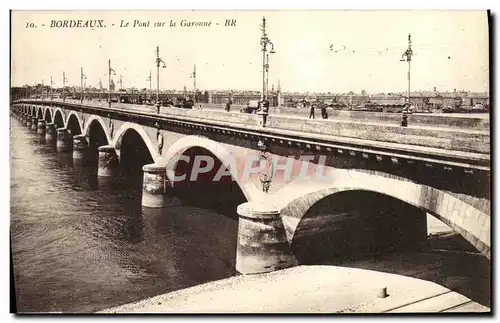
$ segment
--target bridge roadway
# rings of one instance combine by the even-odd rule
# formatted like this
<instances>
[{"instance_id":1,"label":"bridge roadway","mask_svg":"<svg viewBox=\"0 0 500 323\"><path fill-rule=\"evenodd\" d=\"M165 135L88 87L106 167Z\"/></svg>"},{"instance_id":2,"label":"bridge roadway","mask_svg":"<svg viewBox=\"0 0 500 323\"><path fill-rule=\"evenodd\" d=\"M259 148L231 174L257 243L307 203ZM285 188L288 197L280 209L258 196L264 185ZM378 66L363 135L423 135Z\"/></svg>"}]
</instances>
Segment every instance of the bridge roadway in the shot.
<instances>
[{"instance_id":1,"label":"bridge roadway","mask_svg":"<svg viewBox=\"0 0 500 323\"><path fill-rule=\"evenodd\" d=\"M340 149L344 148L357 150L362 153L386 153L390 151L391 156L447 165L490 172L490 165L489 147L487 153L480 153L429 146L429 141L423 145L402 144L395 141L372 140L350 136L340 137L323 133L309 132L270 126L263 128L254 124L227 121L219 119L210 120L200 115L198 121L196 114L197 109L184 109L169 107L161 107L160 114L156 114L156 107L152 106L120 103L113 103L110 110L107 102L103 101L92 100L83 102L83 108L100 108L105 111L164 119L175 119L186 122L200 121L227 128L245 130L256 130L260 133L265 132L274 135L276 139L286 140L292 137L307 138L321 142L338 143L332 147ZM483 114L457 116L453 114L448 116L423 114L425 118L417 123L410 122L407 129L412 130L422 130L430 132L443 133L451 132L466 135L475 135L487 138L489 146L489 118ZM353 120L348 117L352 114L348 110L346 114L341 114L336 118L331 118L327 120L315 119L315 121L331 123L337 121L358 126L383 126L385 130L393 128L395 138L399 137L397 133L401 128L394 118L394 114L388 118L380 119L381 113L362 112L356 115ZM435 124L426 124L433 116L435 119L452 118L475 120L471 122L466 121L465 128L462 124L455 125L446 121ZM302 121L307 122L304 118L293 113L281 113L271 112L269 116L279 116L289 120ZM34 103L63 103L63 100L29 100ZM211 104L212 108L204 108L200 111L208 111L221 112L222 108L217 108L215 104ZM238 110L223 113L237 117L243 114ZM80 106L80 100L66 100L65 103ZM304 142L310 145L315 145L316 141ZM400 114L395 116L400 119Z\"/></svg>"},{"instance_id":2,"label":"bridge roadway","mask_svg":"<svg viewBox=\"0 0 500 323\"><path fill-rule=\"evenodd\" d=\"M361 122L372 122L377 121L387 123L399 123L402 114L394 113L388 113L351 110L339 110L328 108L327 111L330 119L349 120L355 120ZM489 130L489 113L415 113L411 116L419 116L427 122L446 118L473 119L478 129ZM274 115L295 116L304 118L308 118L310 112L308 108L272 107L270 110L270 115ZM198 103L193 109L197 109L201 105L203 110L220 111L225 109L225 104L207 103ZM155 110L154 106L148 105L143 105L119 103L112 103L115 107L126 109L132 106L143 107L147 110ZM85 100L84 104L106 107L108 106L107 102L95 100ZM240 110L246 107L245 105L232 105L230 113L240 113ZM320 109L316 109L315 115L316 119L321 119ZM80 104L80 100L67 99L66 102ZM441 123L442 127L453 127L454 125L445 124ZM62 99L53 100L61 103ZM418 122L419 126L424 123ZM415 126L415 124L410 124L410 126Z\"/></svg>"}]
</instances>

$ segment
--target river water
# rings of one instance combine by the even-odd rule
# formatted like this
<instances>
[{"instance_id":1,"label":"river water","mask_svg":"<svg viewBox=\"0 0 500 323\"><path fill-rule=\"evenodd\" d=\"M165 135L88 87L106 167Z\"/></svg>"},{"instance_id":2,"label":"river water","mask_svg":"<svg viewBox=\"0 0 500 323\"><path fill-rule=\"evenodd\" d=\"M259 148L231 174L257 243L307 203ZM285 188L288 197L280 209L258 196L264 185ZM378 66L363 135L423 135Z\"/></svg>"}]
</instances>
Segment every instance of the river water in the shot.
<instances>
[{"instance_id":1,"label":"river water","mask_svg":"<svg viewBox=\"0 0 500 323\"><path fill-rule=\"evenodd\" d=\"M73 163L71 153L57 153L54 146L46 144L43 138L27 128L16 119L11 118L11 237L17 312L84 312L95 311L213 280L220 279L234 275L237 234L237 219L200 208L188 206L171 207L162 211L141 208L140 186L116 189L116 185L104 185L98 181L96 166L81 166Z\"/></svg>"}]
</instances>

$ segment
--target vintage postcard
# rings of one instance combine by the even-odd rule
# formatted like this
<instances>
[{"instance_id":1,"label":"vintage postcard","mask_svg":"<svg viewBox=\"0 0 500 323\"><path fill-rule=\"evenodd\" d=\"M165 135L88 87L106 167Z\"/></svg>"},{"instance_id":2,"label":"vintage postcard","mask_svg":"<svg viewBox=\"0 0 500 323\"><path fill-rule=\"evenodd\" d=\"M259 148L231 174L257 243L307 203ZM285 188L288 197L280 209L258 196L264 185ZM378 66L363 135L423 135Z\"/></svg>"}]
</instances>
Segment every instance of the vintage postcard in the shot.
<instances>
[{"instance_id":1,"label":"vintage postcard","mask_svg":"<svg viewBox=\"0 0 500 323\"><path fill-rule=\"evenodd\" d=\"M491 18L488 11L340 11L328 10L174 11L11 11L10 183L11 201L10 217L12 313L326 313L331 314L454 313L491 313L491 171L489 38Z\"/></svg>"}]
</instances>

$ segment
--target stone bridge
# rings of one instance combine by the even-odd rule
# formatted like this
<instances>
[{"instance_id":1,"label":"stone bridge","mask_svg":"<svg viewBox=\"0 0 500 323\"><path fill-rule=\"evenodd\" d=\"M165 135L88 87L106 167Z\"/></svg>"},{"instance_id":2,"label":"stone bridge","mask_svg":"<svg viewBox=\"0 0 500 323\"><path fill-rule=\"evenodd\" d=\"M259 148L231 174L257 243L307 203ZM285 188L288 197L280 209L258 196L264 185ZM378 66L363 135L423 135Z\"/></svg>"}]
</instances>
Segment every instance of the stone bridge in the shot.
<instances>
[{"instance_id":1,"label":"stone bridge","mask_svg":"<svg viewBox=\"0 0 500 323\"><path fill-rule=\"evenodd\" d=\"M490 141L488 128L481 122L474 123L467 119L439 117L439 125L434 119L431 126L424 117L409 116L410 127L380 122L340 120L309 120L293 116L269 115L264 128L261 115L204 110L192 110L162 107L160 113L143 106L125 104L109 107L93 102L83 104L55 101L20 100L12 103L11 110L25 125L38 132L49 143L53 142L59 151L72 151L74 159L97 160L98 178L113 178L123 176L125 169L138 162L143 172L142 206L147 207L169 207L173 192L182 192L210 204L229 205L239 217L236 269L241 273L260 273L318 260L318 254L338 255L417 247L424 243L427 235L426 213L433 215L458 233L485 256L490 258ZM173 182L166 174L170 165L174 175L183 175L188 179L197 171L197 180ZM226 176L217 181L212 180L221 169ZM212 168L203 156L209 156L216 161ZM302 176L305 163L309 177ZM250 167L250 176L241 176ZM309 163L301 162L306 155Z\"/></svg>"}]
</instances>

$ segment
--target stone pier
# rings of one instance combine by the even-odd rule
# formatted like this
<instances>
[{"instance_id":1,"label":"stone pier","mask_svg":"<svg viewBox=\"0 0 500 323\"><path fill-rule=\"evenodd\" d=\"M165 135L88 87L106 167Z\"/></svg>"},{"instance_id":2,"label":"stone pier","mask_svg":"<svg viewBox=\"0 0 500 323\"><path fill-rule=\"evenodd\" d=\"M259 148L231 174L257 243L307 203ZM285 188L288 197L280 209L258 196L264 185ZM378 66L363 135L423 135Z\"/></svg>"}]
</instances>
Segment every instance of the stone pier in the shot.
<instances>
[{"instance_id":1,"label":"stone pier","mask_svg":"<svg viewBox=\"0 0 500 323\"><path fill-rule=\"evenodd\" d=\"M86 138L85 135L77 135L73 136L73 158L76 159L83 159L87 150L88 146L88 143Z\"/></svg>"},{"instance_id":2,"label":"stone pier","mask_svg":"<svg viewBox=\"0 0 500 323\"><path fill-rule=\"evenodd\" d=\"M143 207L159 208L167 206L167 197L166 193L167 187L166 168L155 164L149 164L142 167L144 173L143 177L142 202Z\"/></svg>"},{"instance_id":3,"label":"stone pier","mask_svg":"<svg viewBox=\"0 0 500 323\"><path fill-rule=\"evenodd\" d=\"M71 138L66 128L58 128L57 131L57 140L56 147L58 152L64 152L68 151L71 147Z\"/></svg>"},{"instance_id":4,"label":"stone pier","mask_svg":"<svg viewBox=\"0 0 500 323\"><path fill-rule=\"evenodd\" d=\"M108 145L98 147L99 156L98 163L98 176L105 177L119 177L119 162L118 157L115 150L113 146Z\"/></svg>"},{"instance_id":5,"label":"stone pier","mask_svg":"<svg viewBox=\"0 0 500 323\"><path fill-rule=\"evenodd\" d=\"M57 136L55 126L53 123L48 123L44 126L46 127L45 132L45 138L47 142L50 142L54 140Z\"/></svg>"},{"instance_id":6,"label":"stone pier","mask_svg":"<svg viewBox=\"0 0 500 323\"><path fill-rule=\"evenodd\" d=\"M26 126L29 128L31 128L32 122L32 118L30 114L28 114L26 120Z\"/></svg>"},{"instance_id":7,"label":"stone pier","mask_svg":"<svg viewBox=\"0 0 500 323\"><path fill-rule=\"evenodd\" d=\"M45 121L40 119L39 121L38 119L37 128L37 133L41 135L45 135L46 128Z\"/></svg>"},{"instance_id":8,"label":"stone pier","mask_svg":"<svg viewBox=\"0 0 500 323\"><path fill-rule=\"evenodd\" d=\"M31 128L33 130L37 130L37 125L38 119L36 117L32 117Z\"/></svg>"},{"instance_id":9,"label":"stone pier","mask_svg":"<svg viewBox=\"0 0 500 323\"><path fill-rule=\"evenodd\" d=\"M264 273L286 268L296 266L298 262L292 252L286 237L285 230L278 210L273 206L255 202L248 202L238 206L237 211L239 216L238 235L236 263L236 270L242 274L251 274Z\"/></svg>"}]
</instances>

